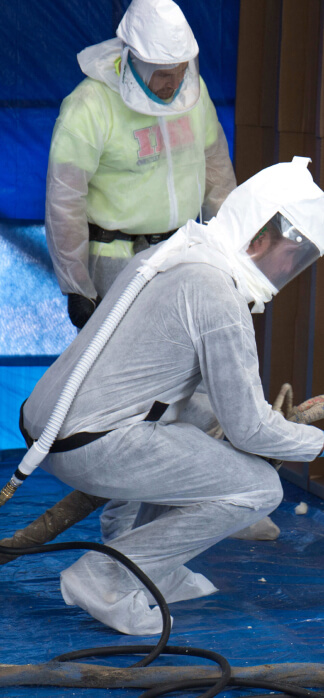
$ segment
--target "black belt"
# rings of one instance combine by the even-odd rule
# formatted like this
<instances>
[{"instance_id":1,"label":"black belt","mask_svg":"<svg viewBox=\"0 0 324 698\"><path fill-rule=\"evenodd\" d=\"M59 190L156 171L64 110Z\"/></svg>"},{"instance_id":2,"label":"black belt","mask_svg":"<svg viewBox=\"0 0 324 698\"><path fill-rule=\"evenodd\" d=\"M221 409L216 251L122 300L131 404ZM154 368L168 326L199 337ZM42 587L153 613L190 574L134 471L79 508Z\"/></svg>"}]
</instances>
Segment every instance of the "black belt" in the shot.
<instances>
[{"instance_id":1,"label":"black belt","mask_svg":"<svg viewBox=\"0 0 324 698\"><path fill-rule=\"evenodd\" d=\"M51 453L60 453L76 449L92 442L115 430L114 428L103 432L80 432L59 440L55 440L49 451ZM158 401L155 401L149 412L143 421L149 421L154 422L159 420L166 410L169 405ZM33 445L34 441L30 436L23 423L23 409L26 399L22 404L20 409L19 428L24 438L28 448L29 448Z\"/></svg>"},{"instance_id":2,"label":"black belt","mask_svg":"<svg viewBox=\"0 0 324 698\"><path fill-rule=\"evenodd\" d=\"M133 243L140 236L136 235L132 235L124 233L119 230L106 230L95 224L89 223L89 241L93 241L106 243L110 243L116 240L132 241ZM150 245L156 244L167 239L176 232L177 228L173 230L163 233L155 233L143 236Z\"/></svg>"}]
</instances>

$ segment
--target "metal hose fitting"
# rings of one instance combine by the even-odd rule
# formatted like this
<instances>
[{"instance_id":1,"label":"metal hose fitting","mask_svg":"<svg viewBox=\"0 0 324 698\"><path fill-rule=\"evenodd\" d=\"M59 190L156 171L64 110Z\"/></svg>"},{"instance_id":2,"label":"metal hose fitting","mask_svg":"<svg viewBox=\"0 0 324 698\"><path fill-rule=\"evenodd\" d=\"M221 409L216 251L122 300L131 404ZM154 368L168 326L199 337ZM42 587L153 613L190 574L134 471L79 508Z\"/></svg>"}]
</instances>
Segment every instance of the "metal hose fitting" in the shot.
<instances>
[{"instance_id":1,"label":"metal hose fitting","mask_svg":"<svg viewBox=\"0 0 324 698\"><path fill-rule=\"evenodd\" d=\"M4 505L15 493L18 487L19 487L19 483L14 481L12 477L11 479L3 488L0 493L0 507Z\"/></svg>"}]
</instances>

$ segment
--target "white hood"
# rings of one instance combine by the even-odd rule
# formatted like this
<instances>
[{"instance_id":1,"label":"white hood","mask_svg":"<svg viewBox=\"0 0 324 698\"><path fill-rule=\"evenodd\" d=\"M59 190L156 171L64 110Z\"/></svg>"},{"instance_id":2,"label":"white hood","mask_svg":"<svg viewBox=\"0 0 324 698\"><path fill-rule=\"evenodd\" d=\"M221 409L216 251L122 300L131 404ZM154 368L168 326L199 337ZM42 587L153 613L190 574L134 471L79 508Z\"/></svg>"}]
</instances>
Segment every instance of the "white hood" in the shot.
<instances>
[{"instance_id":1,"label":"white hood","mask_svg":"<svg viewBox=\"0 0 324 698\"><path fill-rule=\"evenodd\" d=\"M114 38L88 47L77 54L77 59L81 69L84 74L107 85L116 92L119 92L119 76L116 70L115 63L121 56L123 48L123 43L119 38Z\"/></svg>"},{"instance_id":2,"label":"white hood","mask_svg":"<svg viewBox=\"0 0 324 698\"><path fill-rule=\"evenodd\" d=\"M170 64L186 62L198 56L198 45L192 31L179 6L172 0L132 0L117 29L116 35L131 49L134 54L143 61L162 64Z\"/></svg>"},{"instance_id":3,"label":"white hood","mask_svg":"<svg viewBox=\"0 0 324 698\"><path fill-rule=\"evenodd\" d=\"M120 94L125 104L132 110L146 115L163 116L179 114L190 110L198 101L200 94L198 62L198 45L191 29L178 5L172 0L132 0L117 29L117 37L86 48L77 55L78 62L83 73L92 78L102 82ZM163 103L162 100L156 100L145 91L135 78L129 63L129 51L144 62L162 65L177 65L183 62L189 62L184 80L179 92L172 101ZM116 72L115 61L121 57L120 74Z\"/></svg>"},{"instance_id":4,"label":"white hood","mask_svg":"<svg viewBox=\"0 0 324 698\"><path fill-rule=\"evenodd\" d=\"M196 59L199 51L194 35L179 6L172 0L132 0L117 29L117 35L123 42L124 46L123 50L119 88L121 96L126 105L133 110L143 114L150 114L158 117L183 113L193 108L199 98L200 93L198 63ZM184 80L179 92L171 102L162 103L162 100L157 100L140 85L133 73L129 61L129 51L137 58L145 62L166 66L188 62L188 66Z\"/></svg>"},{"instance_id":5,"label":"white hood","mask_svg":"<svg viewBox=\"0 0 324 698\"><path fill-rule=\"evenodd\" d=\"M236 252L248 244L255 233L279 211L290 220L294 214L292 222L303 234L316 244L322 255L324 251L324 230L319 224L319 212L323 213L324 193L314 182L308 167L311 158L295 156L290 163L280 163L267 168L252 177L228 195L216 217L209 223L226 236L226 231L230 231L233 248ZM310 222L307 202L313 202L318 200L318 206L311 203L313 221Z\"/></svg>"},{"instance_id":6,"label":"white hood","mask_svg":"<svg viewBox=\"0 0 324 698\"><path fill-rule=\"evenodd\" d=\"M299 230L318 247L320 254L324 255L324 192L314 183L308 168L309 158L294 157L291 163L281 163L265 169L251 178L231 192L222 205L217 215L206 226L190 221L167 241L161 245L157 251L140 269L145 274L145 266L163 271L179 263L192 262L204 262L230 273L248 302L254 301L255 305L252 312L263 312L264 303L270 300L278 291L258 269L245 251L254 235L279 211Z\"/></svg>"}]
</instances>

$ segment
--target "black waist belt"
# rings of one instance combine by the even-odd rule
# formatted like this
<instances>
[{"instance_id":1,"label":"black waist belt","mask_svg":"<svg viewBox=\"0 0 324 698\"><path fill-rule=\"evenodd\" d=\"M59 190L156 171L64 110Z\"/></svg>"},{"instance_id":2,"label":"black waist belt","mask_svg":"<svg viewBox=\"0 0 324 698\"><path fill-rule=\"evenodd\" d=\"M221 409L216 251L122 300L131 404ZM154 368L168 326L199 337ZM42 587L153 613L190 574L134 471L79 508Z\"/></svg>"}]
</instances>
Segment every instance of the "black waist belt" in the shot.
<instances>
[{"instance_id":1,"label":"black waist belt","mask_svg":"<svg viewBox=\"0 0 324 698\"><path fill-rule=\"evenodd\" d=\"M89 241L94 241L99 242L110 243L116 240L134 241L140 236L123 233L119 230L106 230L95 224L89 223ZM156 244L169 238L177 229L163 233L156 233L143 236L150 245Z\"/></svg>"},{"instance_id":2,"label":"black waist belt","mask_svg":"<svg viewBox=\"0 0 324 698\"><path fill-rule=\"evenodd\" d=\"M80 432L59 440L55 440L49 451L51 453L61 453L76 449L92 442L115 430L114 428L103 432ZM149 421L154 422L160 419L169 405L158 401L155 401L149 412L143 421ZM19 428L24 438L28 448L30 448L34 442L25 428L23 422L23 409L26 399L22 404L20 409Z\"/></svg>"}]
</instances>

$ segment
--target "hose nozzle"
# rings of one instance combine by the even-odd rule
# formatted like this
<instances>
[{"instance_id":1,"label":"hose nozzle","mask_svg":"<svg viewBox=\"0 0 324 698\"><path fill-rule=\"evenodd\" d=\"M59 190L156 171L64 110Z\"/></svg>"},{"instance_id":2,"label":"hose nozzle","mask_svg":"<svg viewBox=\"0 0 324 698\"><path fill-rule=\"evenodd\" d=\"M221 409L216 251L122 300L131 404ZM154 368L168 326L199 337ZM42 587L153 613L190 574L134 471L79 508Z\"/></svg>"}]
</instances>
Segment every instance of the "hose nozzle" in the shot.
<instances>
[{"instance_id":1,"label":"hose nozzle","mask_svg":"<svg viewBox=\"0 0 324 698\"><path fill-rule=\"evenodd\" d=\"M23 481L19 481L15 476L12 476L12 477L8 483L4 486L0 493L0 507L4 505L15 493L17 489Z\"/></svg>"},{"instance_id":2,"label":"hose nozzle","mask_svg":"<svg viewBox=\"0 0 324 698\"><path fill-rule=\"evenodd\" d=\"M33 472L40 462L44 459L46 452L40 450L37 446L37 442L35 442L27 452L20 464L12 476L10 480L3 488L0 493L0 507L4 505L15 493L17 489L27 477L27 476Z\"/></svg>"}]
</instances>

